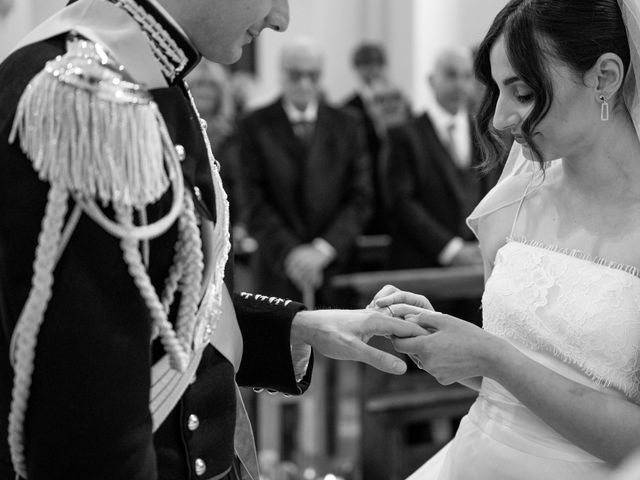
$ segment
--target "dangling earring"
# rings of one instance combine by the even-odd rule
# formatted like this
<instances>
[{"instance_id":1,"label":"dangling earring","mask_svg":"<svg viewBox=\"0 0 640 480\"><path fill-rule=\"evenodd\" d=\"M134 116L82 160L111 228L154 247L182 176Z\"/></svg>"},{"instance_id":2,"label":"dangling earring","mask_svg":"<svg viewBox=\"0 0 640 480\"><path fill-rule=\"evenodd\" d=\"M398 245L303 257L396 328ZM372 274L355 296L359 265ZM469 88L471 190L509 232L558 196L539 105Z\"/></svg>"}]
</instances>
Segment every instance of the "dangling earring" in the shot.
<instances>
[{"instance_id":1,"label":"dangling earring","mask_svg":"<svg viewBox=\"0 0 640 480\"><path fill-rule=\"evenodd\" d=\"M603 94L598 97L601 102L601 121L605 122L609 120L609 104Z\"/></svg>"}]
</instances>

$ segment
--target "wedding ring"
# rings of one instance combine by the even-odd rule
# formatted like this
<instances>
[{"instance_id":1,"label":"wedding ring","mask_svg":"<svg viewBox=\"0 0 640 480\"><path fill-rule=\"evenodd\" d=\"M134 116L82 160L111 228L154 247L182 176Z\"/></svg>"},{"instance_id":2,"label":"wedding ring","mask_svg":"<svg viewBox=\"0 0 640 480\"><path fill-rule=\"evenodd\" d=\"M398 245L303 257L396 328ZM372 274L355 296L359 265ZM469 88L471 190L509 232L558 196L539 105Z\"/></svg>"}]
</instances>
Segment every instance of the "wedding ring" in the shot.
<instances>
[{"instance_id":1,"label":"wedding ring","mask_svg":"<svg viewBox=\"0 0 640 480\"><path fill-rule=\"evenodd\" d=\"M391 307L392 306L387 306L385 307L389 310L389 314L393 317L395 316L393 311Z\"/></svg>"},{"instance_id":2,"label":"wedding ring","mask_svg":"<svg viewBox=\"0 0 640 480\"><path fill-rule=\"evenodd\" d=\"M418 356L413 354L409 354L410 357L419 369L423 370L423 366L421 361L419 357Z\"/></svg>"}]
</instances>

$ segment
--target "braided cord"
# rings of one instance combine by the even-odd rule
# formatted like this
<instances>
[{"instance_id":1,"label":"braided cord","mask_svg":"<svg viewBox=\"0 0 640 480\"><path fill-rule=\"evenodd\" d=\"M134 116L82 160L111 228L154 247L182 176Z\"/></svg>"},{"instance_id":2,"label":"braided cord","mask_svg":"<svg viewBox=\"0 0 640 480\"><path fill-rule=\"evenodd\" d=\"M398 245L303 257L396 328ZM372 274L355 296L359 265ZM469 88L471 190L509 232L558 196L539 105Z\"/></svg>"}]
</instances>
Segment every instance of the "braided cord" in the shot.
<instances>
[{"instance_id":1,"label":"braided cord","mask_svg":"<svg viewBox=\"0 0 640 480\"><path fill-rule=\"evenodd\" d=\"M54 277L53 273L58 256L62 227L67 209L68 191L62 186L52 185L48 195L48 201L36 252L31 291L13 332L11 353L14 367L14 377L11 406L9 417L8 441L14 468L19 475L26 479L26 464L24 452L24 424L34 368L35 352L38 334L44 318L44 313L50 299Z\"/></svg>"},{"instance_id":2,"label":"braided cord","mask_svg":"<svg viewBox=\"0 0 640 480\"><path fill-rule=\"evenodd\" d=\"M154 328L159 332L160 340L170 357L170 363L173 368L179 371L184 371L188 362L189 357L184 347L180 343L172 326L168 319L168 316L157 294L144 265L137 240L129 237L121 238L120 243L129 272L140 292L151 314ZM131 207L116 206L116 216L119 222L124 225L132 225L133 213Z\"/></svg>"},{"instance_id":3,"label":"braided cord","mask_svg":"<svg viewBox=\"0 0 640 480\"><path fill-rule=\"evenodd\" d=\"M186 347L191 345L193 333L195 328L197 308L200 300L204 267L204 258L202 248L202 242L195 214L195 207L189 191L185 195L185 208L180 219L180 235L186 258L184 275L181 279L180 289L182 296L176 326L179 338Z\"/></svg>"}]
</instances>

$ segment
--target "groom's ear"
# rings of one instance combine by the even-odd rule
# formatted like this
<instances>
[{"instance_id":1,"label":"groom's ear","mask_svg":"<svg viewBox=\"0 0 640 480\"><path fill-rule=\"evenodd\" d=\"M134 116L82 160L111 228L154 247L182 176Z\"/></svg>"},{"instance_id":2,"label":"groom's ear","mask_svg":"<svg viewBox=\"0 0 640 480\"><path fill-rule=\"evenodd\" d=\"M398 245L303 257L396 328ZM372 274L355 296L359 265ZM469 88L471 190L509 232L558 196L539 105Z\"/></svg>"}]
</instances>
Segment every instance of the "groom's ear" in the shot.
<instances>
[{"instance_id":1,"label":"groom's ear","mask_svg":"<svg viewBox=\"0 0 640 480\"><path fill-rule=\"evenodd\" d=\"M625 67L621 58L615 53L608 52L600 56L585 75L585 84L594 88L594 92L598 97L601 95L607 99L614 98L622 88L625 76Z\"/></svg>"}]
</instances>

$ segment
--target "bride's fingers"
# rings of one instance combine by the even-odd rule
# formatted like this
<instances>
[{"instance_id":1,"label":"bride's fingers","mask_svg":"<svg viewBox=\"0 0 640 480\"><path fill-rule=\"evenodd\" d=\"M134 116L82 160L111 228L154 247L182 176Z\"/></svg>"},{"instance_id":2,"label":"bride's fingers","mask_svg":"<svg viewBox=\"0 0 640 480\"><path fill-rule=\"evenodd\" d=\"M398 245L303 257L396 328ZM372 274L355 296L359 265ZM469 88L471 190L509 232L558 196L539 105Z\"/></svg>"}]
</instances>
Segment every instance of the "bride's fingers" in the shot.
<instances>
[{"instance_id":1,"label":"bride's fingers","mask_svg":"<svg viewBox=\"0 0 640 480\"><path fill-rule=\"evenodd\" d=\"M393 304L383 308L382 310L391 311L392 315L396 317L406 317L407 315L416 316L426 311L430 311L415 305L403 303Z\"/></svg>"},{"instance_id":2,"label":"bride's fingers","mask_svg":"<svg viewBox=\"0 0 640 480\"><path fill-rule=\"evenodd\" d=\"M413 293L399 290L386 296L381 296L375 299L374 300L375 305L379 307L383 307L396 304L408 304L431 310L434 310L432 305L426 297Z\"/></svg>"},{"instance_id":3,"label":"bride's fingers","mask_svg":"<svg viewBox=\"0 0 640 480\"><path fill-rule=\"evenodd\" d=\"M372 308L377 306L376 304L378 299L389 296L396 292L400 292L400 290L392 285L387 284L376 293L372 300L367 306L367 308Z\"/></svg>"}]
</instances>

